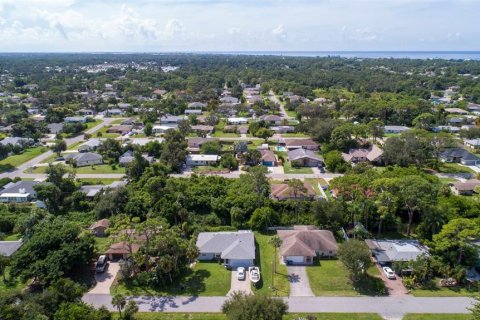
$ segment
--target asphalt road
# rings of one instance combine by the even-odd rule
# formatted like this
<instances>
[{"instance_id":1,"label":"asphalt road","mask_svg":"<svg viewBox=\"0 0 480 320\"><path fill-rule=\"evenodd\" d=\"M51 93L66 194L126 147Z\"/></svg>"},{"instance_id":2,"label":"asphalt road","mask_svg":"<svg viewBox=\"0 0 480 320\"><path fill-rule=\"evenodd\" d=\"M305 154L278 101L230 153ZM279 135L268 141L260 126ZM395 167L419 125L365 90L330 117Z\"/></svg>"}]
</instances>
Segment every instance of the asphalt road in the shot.
<instances>
[{"instance_id":1,"label":"asphalt road","mask_svg":"<svg viewBox=\"0 0 480 320\"><path fill-rule=\"evenodd\" d=\"M386 319L400 319L407 313L437 313L441 314L454 313L469 313L468 308L472 306L473 299L462 297L453 297L419 298L409 296L405 297L294 297L284 298L289 306L289 312L302 313L340 312L347 313L378 313ZM140 313L141 312L220 312L221 306L228 297L130 297L138 303ZM110 310L115 311L111 304L111 296L107 294L87 294L82 298L85 302L98 308L104 305Z\"/></svg>"}]
</instances>

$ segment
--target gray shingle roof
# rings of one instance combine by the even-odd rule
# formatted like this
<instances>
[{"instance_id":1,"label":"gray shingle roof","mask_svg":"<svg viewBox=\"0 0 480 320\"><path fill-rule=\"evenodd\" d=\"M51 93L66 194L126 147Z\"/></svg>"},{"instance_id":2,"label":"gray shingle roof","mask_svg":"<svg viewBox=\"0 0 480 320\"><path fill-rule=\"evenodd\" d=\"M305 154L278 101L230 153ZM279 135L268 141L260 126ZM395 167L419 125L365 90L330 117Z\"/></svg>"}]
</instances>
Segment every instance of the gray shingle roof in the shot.
<instances>
[{"instance_id":1,"label":"gray shingle roof","mask_svg":"<svg viewBox=\"0 0 480 320\"><path fill-rule=\"evenodd\" d=\"M201 253L221 253L221 259L255 259L255 251L254 234L250 231L239 231L237 232L203 232L198 235L197 242L196 244Z\"/></svg>"},{"instance_id":2,"label":"gray shingle roof","mask_svg":"<svg viewBox=\"0 0 480 320\"><path fill-rule=\"evenodd\" d=\"M23 244L24 243L20 240L16 241L0 241L0 255L2 255L8 257L9 257L15 253Z\"/></svg>"},{"instance_id":3,"label":"gray shingle roof","mask_svg":"<svg viewBox=\"0 0 480 320\"><path fill-rule=\"evenodd\" d=\"M5 185L4 187L1 191L2 195L4 193L20 193L19 189L20 191L22 188L25 192L35 197L36 193L34 189L34 186L41 183L42 182L34 181L20 181L16 182L12 182Z\"/></svg>"},{"instance_id":4,"label":"gray shingle roof","mask_svg":"<svg viewBox=\"0 0 480 320\"><path fill-rule=\"evenodd\" d=\"M441 159L442 158L461 158L462 160L471 161L480 161L480 158L464 149L460 148L449 148L445 150L440 154Z\"/></svg>"},{"instance_id":5,"label":"gray shingle roof","mask_svg":"<svg viewBox=\"0 0 480 320\"><path fill-rule=\"evenodd\" d=\"M301 148L299 149L295 149L287 152L289 160L291 161L300 160L298 159L308 158L313 159L319 161L323 161L320 157L313 152L313 151Z\"/></svg>"}]
</instances>

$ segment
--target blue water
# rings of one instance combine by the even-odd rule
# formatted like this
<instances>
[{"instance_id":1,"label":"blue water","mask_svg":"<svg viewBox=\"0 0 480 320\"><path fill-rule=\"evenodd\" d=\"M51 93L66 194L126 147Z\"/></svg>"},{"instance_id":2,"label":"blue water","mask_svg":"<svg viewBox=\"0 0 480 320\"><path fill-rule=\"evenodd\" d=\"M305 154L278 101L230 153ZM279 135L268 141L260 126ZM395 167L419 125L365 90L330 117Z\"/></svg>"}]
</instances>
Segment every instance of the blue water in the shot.
<instances>
[{"instance_id":1,"label":"blue water","mask_svg":"<svg viewBox=\"0 0 480 320\"><path fill-rule=\"evenodd\" d=\"M210 52L213 53L232 54L241 55L263 55L286 56L315 57L326 57L331 56L349 58L398 58L421 59L470 60L480 60L480 51L283 51L235 51L233 52Z\"/></svg>"}]
</instances>

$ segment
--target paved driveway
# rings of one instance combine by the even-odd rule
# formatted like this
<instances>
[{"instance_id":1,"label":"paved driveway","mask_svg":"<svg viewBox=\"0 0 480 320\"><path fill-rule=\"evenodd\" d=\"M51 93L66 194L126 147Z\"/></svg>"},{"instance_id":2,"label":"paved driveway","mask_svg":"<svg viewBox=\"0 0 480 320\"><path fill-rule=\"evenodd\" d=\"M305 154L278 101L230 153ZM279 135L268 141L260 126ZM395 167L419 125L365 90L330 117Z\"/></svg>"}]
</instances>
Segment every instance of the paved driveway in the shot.
<instances>
[{"instance_id":1,"label":"paved driveway","mask_svg":"<svg viewBox=\"0 0 480 320\"><path fill-rule=\"evenodd\" d=\"M382 269L382 267L377 264L376 263L376 267L379 269L381 277L385 285L388 290L388 294L391 296L396 297L408 296L408 291L403 284L402 279L401 277L397 276L396 279L388 279Z\"/></svg>"},{"instance_id":2,"label":"paved driveway","mask_svg":"<svg viewBox=\"0 0 480 320\"><path fill-rule=\"evenodd\" d=\"M231 273L231 287L228 293L227 292L227 296L229 296L234 293L233 292L237 291L241 291L247 294L252 294L251 285L247 274L244 280L238 280L237 277L237 273L234 269Z\"/></svg>"},{"instance_id":3,"label":"paved driveway","mask_svg":"<svg viewBox=\"0 0 480 320\"><path fill-rule=\"evenodd\" d=\"M110 288L120 268L119 263L109 262L108 268L105 272L101 273L96 273L96 286L86 294L110 294Z\"/></svg>"},{"instance_id":4,"label":"paved driveway","mask_svg":"<svg viewBox=\"0 0 480 320\"><path fill-rule=\"evenodd\" d=\"M290 284L290 297L303 297L314 296L310 286L305 266L287 266L288 279Z\"/></svg>"}]
</instances>

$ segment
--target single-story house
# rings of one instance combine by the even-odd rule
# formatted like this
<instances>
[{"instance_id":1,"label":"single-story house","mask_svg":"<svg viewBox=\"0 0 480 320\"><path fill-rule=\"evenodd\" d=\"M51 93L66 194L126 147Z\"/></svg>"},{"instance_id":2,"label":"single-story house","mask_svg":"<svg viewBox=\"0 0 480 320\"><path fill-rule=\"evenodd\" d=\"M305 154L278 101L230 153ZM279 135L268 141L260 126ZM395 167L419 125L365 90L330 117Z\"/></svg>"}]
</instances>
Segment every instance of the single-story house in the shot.
<instances>
[{"instance_id":1,"label":"single-story house","mask_svg":"<svg viewBox=\"0 0 480 320\"><path fill-rule=\"evenodd\" d=\"M397 134L410 130L410 128L405 126L393 125L387 125L385 126L384 127L384 133L387 134Z\"/></svg>"},{"instance_id":2,"label":"single-story house","mask_svg":"<svg viewBox=\"0 0 480 320\"><path fill-rule=\"evenodd\" d=\"M103 237L107 235L106 233L106 229L110 226L110 221L107 219L102 219L98 221L91 225L90 229L95 236L99 237Z\"/></svg>"},{"instance_id":3,"label":"single-story house","mask_svg":"<svg viewBox=\"0 0 480 320\"><path fill-rule=\"evenodd\" d=\"M248 119L243 117L229 117L231 118L227 118L227 123L230 124L237 125L244 124L248 124Z\"/></svg>"},{"instance_id":4,"label":"single-story house","mask_svg":"<svg viewBox=\"0 0 480 320\"><path fill-rule=\"evenodd\" d=\"M480 104L477 104L469 103L467 107L467 109L471 112L475 114L480 114Z\"/></svg>"},{"instance_id":5,"label":"single-story house","mask_svg":"<svg viewBox=\"0 0 480 320\"><path fill-rule=\"evenodd\" d=\"M34 140L30 138L18 137L7 137L0 141L0 145L1 144L5 146L9 145L16 146L28 146L33 144L34 142Z\"/></svg>"},{"instance_id":6,"label":"single-story house","mask_svg":"<svg viewBox=\"0 0 480 320\"><path fill-rule=\"evenodd\" d=\"M475 165L480 164L480 158L464 149L460 148L449 148L440 153L440 158L443 162L450 163L460 163L464 165Z\"/></svg>"},{"instance_id":7,"label":"single-story house","mask_svg":"<svg viewBox=\"0 0 480 320\"><path fill-rule=\"evenodd\" d=\"M162 134L169 130L178 128L177 127L176 123L175 125L154 125L152 128L152 132L155 134Z\"/></svg>"},{"instance_id":8,"label":"single-story house","mask_svg":"<svg viewBox=\"0 0 480 320\"><path fill-rule=\"evenodd\" d=\"M178 124L179 120L180 121L185 119L182 117L171 115L165 115L160 118L160 124Z\"/></svg>"},{"instance_id":9,"label":"single-story house","mask_svg":"<svg viewBox=\"0 0 480 320\"><path fill-rule=\"evenodd\" d=\"M58 134L62 132L63 128L63 123L50 123L49 125L48 123L46 127L49 129L50 134Z\"/></svg>"},{"instance_id":10,"label":"single-story house","mask_svg":"<svg viewBox=\"0 0 480 320\"><path fill-rule=\"evenodd\" d=\"M319 149L319 144L314 141L311 139L305 138L307 139L284 139L279 141L279 145L285 146L287 150L299 149L301 148L314 151L318 151Z\"/></svg>"},{"instance_id":11,"label":"single-story house","mask_svg":"<svg viewBox=\"0 0 480 320\"><path fill-rule=\"evenodd\" d=\"M88 152L95 151L101 143L101 141L100 139L92 138L82 144L78 147L78 151L81 152Z\"/></svg>"},{"instance_id":12,"label":"single-story house","mask_svg":"<svg viewBox=\"0 0 480 320\"><path fill-rule=\"evenodd\" d=\"M80 187L80 191L85 194L86 198L92 199L98 194L104 190L105 186L103 185L84 185Z\"/></svg>"},{"instance_id":13,"label":"single-story house","mask_svg":"<svg viewBox=\"0 0 480 320\"><path fill-rule=\"evenodd\" d=\"M243 231L231 232L205 232L199 233L196 244L200 252L199 260L204 261L219 259L223 260L224 264L233 268L242 267L248 267L253 265L255 257L255 242L253 232L248 230L241 230Z\"/></svg>"},{"instance_id":14,"label":"single-story house","mask_svg":"<svg viewBox=\"0 0 480 320\"><path fill-rule=\"evenodd\" d=\"M323 166L323 159L312 151L306 149L300 148L296 149L287 151L288 159L291 163L292 166L303 167L314 167Z\"/></svg>"},{"instance_id":15,"label":"single-story house","mask_svg":"<svg viewBox=\"0 0 480 320\"><path fill-rule=\"evenodd\" d=\"M293 133L295 130L296 129L292 126L273 126L269 128L276 133Z\"/></svg>"},{"instance_id":16,"label":"single-story house","mask_svg":"<svg viewBox=\"0 0 480 320\"><path fill-rule=\"evenodd\" d=\"M375 145L371 145L370 147L366 148L351 149L348 153L342 153L342 157L345 161L353 163L366 162L373 163L377 164L382 162L383 150L379 148L379 147Z\"/></svg>"},{"instance_id":17,"label":"single-story house","mask_svg":"<svg viewBox=\"0 0 480 320\"><path fill-rule=\"evenodd\" d=\"M457 125L457 126L464 123L465 119L463 118L453 117L448 119L447 118L447 122L452 125Z\"/></svg>"},{"instance_id":18,"label":"single-story house","mask_svg":"<svg viewBox=\"0 0 480 320\"><path fill-rule=\"evenodd\" d=\"M65 117L64 120L65 123L86 123L88 118L85 116L74 116L72 117Z\"/></svg>"},{"instance_id":19,"label":"single-story house","mask_svg":"<svg viewBox=\"0 0 480 320\"><path fill-rule=\"evenodd\" d=\"M131 104L129 103L118 103L118 108L123 109L129 109L131 106Z\"/></svg>"},{"instance_id":20,"label":"single-story house","mask_svg":"<svg viewBox=\"0 0 480 320\"><path fill-rule=\"evenodd\" d=\"M473 149L480 149L480 139L472 139L470 140L465 140L464 143L467 146Z\"/></svg>"},{"instance_id":21,"label":"single-story house","mask_svg":"<svg viewBox=\"0 0 480 320\"><path fill-rule=\"evenodd\" d=\"M280 248L281 261L286 264L312 264L315 257L333 257L337 255L338 245L332 232L328 230L319 230L313 226L294 226L294 230L277 230L278 235L282 241Z\"/></svg>"},{"instance_id":22,"label":"single-story house","mask_svg":"<svg viewBox=\"0 0 480 320\"><path fill-rule=\"evenodd\" d=\"M402 261L409 261L416 260L418 256L428 254L428 248L422 245L419 241L415 240L380 240L369 239L364 240L371 251L377 262L381 264Z\"/></svg>"},{"instance_id":23,"label":"single-story house","mask_svg":"<svg viewBox=\"0 0 480 320\"><path fill-rule=\"evenodd\" d=\"M93 165L103 164L103 158L101 154L88 152L86 153L71 153L66 155L65 160L68 161L72 162L75 166L79 167Z\"/></svg>"},{"instance_id":24,"label":"single-story house","mask_svg":"<svg viewBox=\"0 0 480 320\"><path fill-rule=\"evenodd\" d=\"M109 109L106 111L106 115L109 116L120 115L124 115L125 113L126 112L118 108L111 108L113 109Z\"/></svg>"},{"instance_id":25,"label":"single-story house","mask_svg":"<svg viewBox=\"0 0 480 320\"><path fill-rule=\"evenodd\" d=\"M127 150L124 154L119 157L119 165L122 166L126 166L134 161L134 157L133 152L132 150ZM149 154L142 154L142 157L150 163L152 163L154 159L153 157L149 156L147 155Z\"/></svg>"},{"instance_id":26,"label":"single-story house","mask_svg":"<svg viewBox=\"0 0 480 320\"><path fill-rule=\"evenodd\" d=\"M192 102L188 104L187 109L202 109L207 107L207 104L206 103L198 102Z\"/></svg>"},{"instance_id":27,"label":"single-story house","mask_svg":"<svg viewBox=\"0 0 480 320\"><path fill-rule=\"evenodd\" d=\"M276 115L264 115L260 117L260 120L262 120L271 125L280 125L282 121L282 119L280 116Z\"/></svg>"},{"instance_id":28,"label":"single-story house","mask_svg":"<svg viewBox=\"0 0 480 320\"><path fill-rule=\"evenodd\" d=\"M213 166L217 165L221 157L217 155L196 154L188 154L186 158L186 165L191 167L196 166Z\"/></svg>"},{"instance_id":29,"label":"single-story house","mask_svg":"<svg viewBox=\"0 0 480 320\"><path fill-rule=\"evenodd\" d=\"M109 127L107 130L108 133L117 133L123 135L124 135L132 131L133 126L131 125L116 125Z\"/></svg>"},{"instance_id":30,"label":"single-story house","mask_svg":"<svg viewBox=\"0 0 480 320\"><path fill-rule=\"evenodd\" d=\"M110 246L105 252L105 253L108 257L109 260L114 261L122 259L126 260L127 259L132 255L138 252L140 247L140 245L136 243L129 243L125 241L115 243L111 245Z\"/></svg>"},{"instance_id":31,"label":"single-story house","mask_svg":"<svg viewBox=\"0 0 480 320\"><path fill-rule=\"evenodd\" d=\"M200 109L186 109L184 113L186 115L200 115L202 114L202 110Z\"/></svg>"},{"instance_id":32,"label":"single-story house","mask_svg":"<svg viewBox=\"0 0 480 320\"><path fill-rule=\"evenodd\" d=\"M230 104L237 104L239 103L239 99L235 97L229 96L225 96L219 99L221 103Z\"/></svg>"},{"instance_id":33,"label":"single-story house","mask_svg":"<svg viewBox=\"0 0 480 320\"><path fill-rule=\"evenodd\" d=\"M277 159L275 154L270 150L266 149L267 150L263 149L265 150L260 150L261 156L261 164L268 167L274 167L278 165Z\"/></svg>"},{"instance_id":34,"label":"single-story house","mask_svg":"<svg viewBox=\"0 0 480 320\"><path fill-rule=\"evenodd\" d=\"M480 181L476 179L472 179L464 182L458 182L454 183L451 187L452 191L453 192L457 195L473 195L475 192L475 188L480 185Z\"/></svg>"},{"instance_id":35,"label":"single-story house","mask_svg":"<svg viewBox=\"0 0 480 320\"><path fill-rule=\"evenodd\" d=\"M42 182L34 181L18 181L16 182L11 182L6 184L0 192L0 202L5 203L21 203L34 201L36 198L36 192L33 187L39 184Z\"/></svg>"},{"instance_id":36,"label":"single-story house","mask_svg":"<svg viewBox=\"0 0 480 320\"><path fill-rule=\"evenodd\" d=\"M192 137L191 138L187 138L187 150L190 152L198 152L204 143L209 142L213 142L218 141L218 139L212 138Z\"/></svg>"},{"instance_id":37,"label":"single-story house","mask_svg":"<svg viewBox=\"0 0 480 320\"><path fill-rule=\"evenodd\" d=\"M194 131L198 131L205 132L207 134L211 134L213 132L214 128L213 126L205 125L192 125L191 128Z\"/></svg>"},{"instance_id":38,"label":"single-story house","mask_svg":"<svg viewBox=\"0 0 480 320\"><path fill-rule=\"evenodd\" d=\"M91 109L82 108L77 111L77 114L84 115L88 115L93 116L95 113L95 111Z\"/></svg>"},{"instance_id":39,"label":"single-story house","mask_svg":"<svg viewBox=\"0 0 480 320\"><path fill-rule=\"evenodd\" d=\"M18 251L23 244L23 242L20 238L20 240L12 241L0 241L0 256L4 256L8 258L9 258L17 251Z\"/></svg>"},{"instance_id":40,"label":"single-story house","mask_svg":"<svg viewBox=\"0 0 480 320\"><path fill-rule=\"evenodd\" d=\"M291 189L287 183L281 183L279 184L272 184L271 187L271 195L270 193L271 198L277 200L282 201L296 198L294 195L294 190ZM316 196L315 190L313 189L312 185L307 182L303 183L306 192L302 192L297 195L297 199L308 199L313 200Z\"/></svg>"},{"instance_id":41,"label":"single-story house","mask_svg":"<svg viewBox=\"0 0 480 320\"><path fill-rule=\"evenodd\" d=\"M452 114L460 114L464 115L469 114L469 112L463 109L457 108L445 108L445 112Z\"/></svg>"},{"instance_id":42,"label":"single-story house","mask_svg":"<svg viewBox=\"0 0 480 320\"><path fill-rule=\"evenodd\" d=\"M441 131L452 133L458 133L460 130L460 128L453 126L449 125L445 125L443 126L437 126L433 128L432 129L433 132L443 132Z\"/></svg>"}]
</instances>

